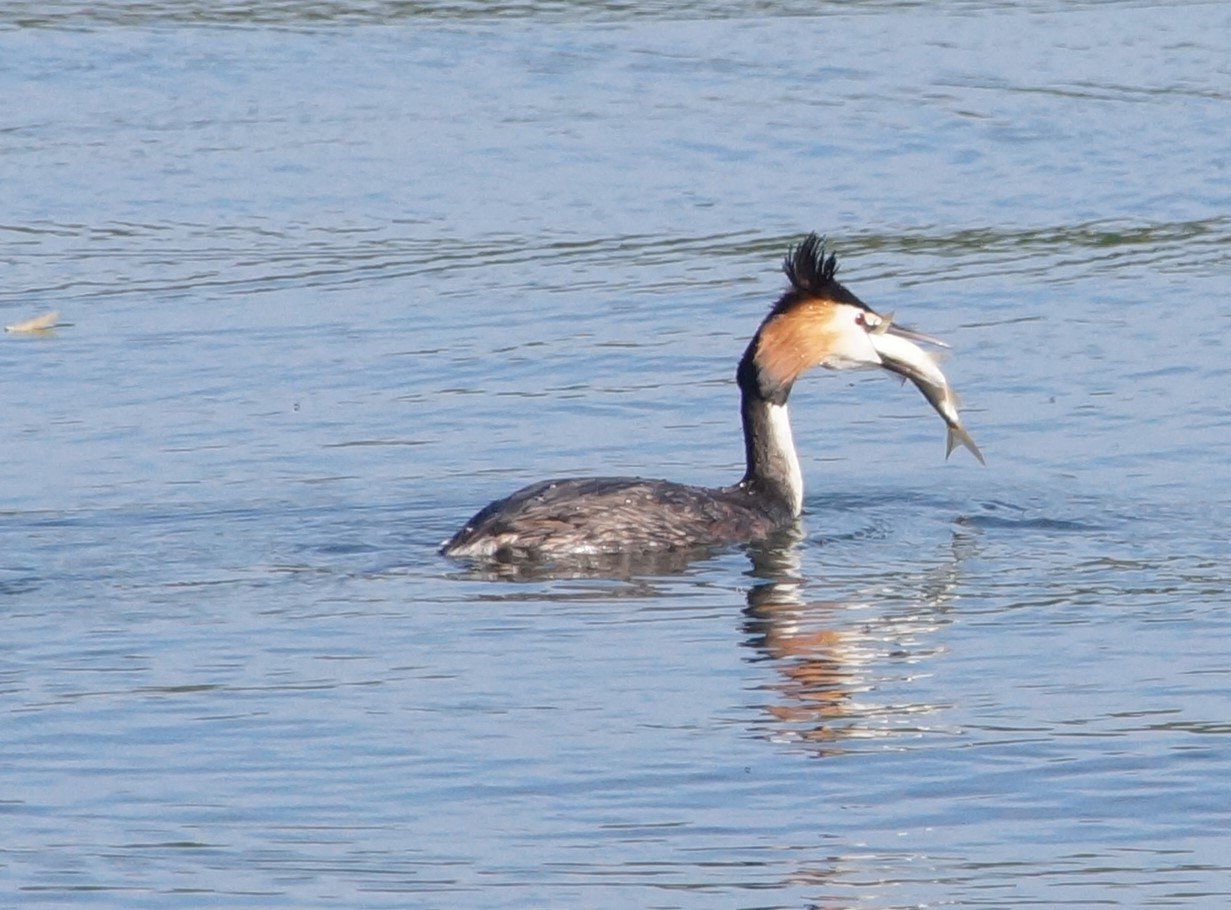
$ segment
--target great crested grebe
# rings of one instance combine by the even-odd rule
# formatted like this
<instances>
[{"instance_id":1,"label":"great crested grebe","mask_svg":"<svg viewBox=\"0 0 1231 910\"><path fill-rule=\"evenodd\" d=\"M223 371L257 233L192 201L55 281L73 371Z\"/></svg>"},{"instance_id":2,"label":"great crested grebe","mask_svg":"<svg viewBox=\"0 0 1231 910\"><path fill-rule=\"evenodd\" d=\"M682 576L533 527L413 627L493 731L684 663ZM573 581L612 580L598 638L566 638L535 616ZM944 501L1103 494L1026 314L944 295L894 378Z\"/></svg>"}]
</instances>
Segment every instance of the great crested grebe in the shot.
<instances>
[{"instance_id":1,"label":"great crested grebe","mask_svg":"<svg viewBox=\"0 0 1231 910\"><path fill-rule=\"evenodd\" d=\"M796 378L815 365L835 370L882 367L913 382L946 422L948 429L946 458L959 443L983 463L982 454L960 423L954 396L933 357L913 343L921 341L944 346L942 342L893 324L891 316L880 316L835 279L836 255L826 255L823 239L811 233L788 252L783 267L790 284L759 327L739 363L736 375L740 393L747 468L742 479L730 487L708 488L665 481L623 477L557 479L537 482L483 508L442 547L441 554L506 562L681 550L751 542L791 527L802 513L803 483L788 418L787 401Z\"/></svg>"}]
</instances>

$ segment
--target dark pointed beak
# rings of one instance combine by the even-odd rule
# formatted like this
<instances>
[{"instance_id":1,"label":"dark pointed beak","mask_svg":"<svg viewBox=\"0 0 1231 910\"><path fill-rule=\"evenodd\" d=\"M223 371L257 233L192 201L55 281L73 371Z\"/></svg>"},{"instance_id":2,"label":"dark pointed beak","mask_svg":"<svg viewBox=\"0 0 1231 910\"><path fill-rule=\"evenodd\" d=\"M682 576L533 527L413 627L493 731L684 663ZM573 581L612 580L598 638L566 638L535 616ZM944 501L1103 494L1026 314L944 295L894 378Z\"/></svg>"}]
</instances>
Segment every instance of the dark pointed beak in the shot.
<instances>
[{"instance_id":1,"label":"dark pointed beak","mask_svg":"<svg viewBox=\"0 0 1231 910\"><path fill-rule=\"evenodd\" d=\"M884 324L883 332L917 342L930 344L944 348L950 348L949 344L937 338L894 323L888 318Z\"/></svg>"},{"instance_id":2,"label":"dark pointed beak","mask_svg":"<svg viewBox=\"0 0 1231 910\"><path fill-rule=\"evenodd\" d=\"M890 312L883 315L879 314L874 314L880 321L869 328L870 333L874 335L890 334L916 342L921 342L949 349L949 344L937 338L894 323L894 314Z\"/></svg>"}]
</instances>

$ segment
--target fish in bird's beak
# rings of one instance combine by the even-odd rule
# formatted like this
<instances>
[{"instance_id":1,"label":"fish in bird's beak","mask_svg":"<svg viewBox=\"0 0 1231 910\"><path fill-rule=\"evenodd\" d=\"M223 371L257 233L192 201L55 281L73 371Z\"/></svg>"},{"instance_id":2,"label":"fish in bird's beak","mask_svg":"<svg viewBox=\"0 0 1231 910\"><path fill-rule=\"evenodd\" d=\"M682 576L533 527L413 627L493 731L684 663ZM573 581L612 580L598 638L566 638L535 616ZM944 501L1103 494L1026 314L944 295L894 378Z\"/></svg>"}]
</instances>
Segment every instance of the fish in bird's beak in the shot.
<instances>
[{"instance_id":1,"label":"fish in bird's beak","mask_svg":"<svg viewBox=\"0 0 1231 910\"><path fill-rule=\"evenodd\" d=\"M891 315L878 317L879 321L873 322L872 314L867 315L868 336L879 357L884 368L911 381L946 422L948 428L946 458L959 443L966 448L984 465L985 461L976 444L961 424L957 408L958 402L939 367L934 356L917 345L916 341L949 347L937 339L893 324Z\"/></svg>"}]
</instances>

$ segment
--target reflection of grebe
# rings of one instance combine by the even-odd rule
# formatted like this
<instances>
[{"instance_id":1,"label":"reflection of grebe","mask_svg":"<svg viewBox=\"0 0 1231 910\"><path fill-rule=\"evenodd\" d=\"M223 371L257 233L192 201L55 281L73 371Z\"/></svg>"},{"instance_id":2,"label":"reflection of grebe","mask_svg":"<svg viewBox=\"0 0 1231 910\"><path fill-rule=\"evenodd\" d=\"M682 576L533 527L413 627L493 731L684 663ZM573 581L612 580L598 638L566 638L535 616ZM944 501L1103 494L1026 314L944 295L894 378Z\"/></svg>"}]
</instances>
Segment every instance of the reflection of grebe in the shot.
<instances>
[{"instance_id":1,"label":"reflection of grebe","mask_svg":"<svg viewBox=\"0 0 1231 910\"><path fill-rule=\"evenodd\" d=\"M748 590L745 617L746 643L769 667L752 688L761 717L752 731L780 743L798 743L817 756L841 754L860 748L860 741L893 739L912 738L949 730L942 720L944 705L928 700L928 686L916 684L928 675L918 665L944 651L937 632L951 621L947 615L960 587L963 563L976 552L974 540L962 533L953 533L948 556L938 549L934 564L917 570L889 569L858 581L856 588L831 599L843 585L827 577L810 581L803 576L802 549L788 545L772 548L755 545L748 548L757 582Z\"/></svg>"},{"instance_id":2,"label":"reflection of grebe","mask_svg":"<svg viewBox=\"0 0 1231 910\"><path fill-rule=\"evenodd\" d=\"M704 488L665 481L610 477L549 480L528 486L480 510L441 550L444 555L513 561L560 557L688 549L758 540L792 525L802 510L803 484L787 414L787 401L796 378L815 365L835 370L878 367L912 380L948 425L948 453L960 442L982 461L981 454L959 421L955 397L932 357L912 342L940 342L892 324L891 318L878 315L835 279L836 256L826 255L822 240L812 233L788 253L783 267L791 284L761 324L741 360L737 371L746 455L746 471L740 482L725 488Z\"/></svg>"}]
</instances>

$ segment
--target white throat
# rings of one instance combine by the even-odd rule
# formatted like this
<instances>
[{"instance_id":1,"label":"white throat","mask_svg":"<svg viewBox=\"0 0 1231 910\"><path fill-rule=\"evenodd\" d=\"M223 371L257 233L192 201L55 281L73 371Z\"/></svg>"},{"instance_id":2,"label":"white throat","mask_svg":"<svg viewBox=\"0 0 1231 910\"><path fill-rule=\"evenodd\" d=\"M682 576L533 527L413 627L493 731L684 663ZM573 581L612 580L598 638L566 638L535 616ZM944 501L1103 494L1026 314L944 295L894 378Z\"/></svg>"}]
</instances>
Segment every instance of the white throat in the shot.
<instances>
[{"instance_id":1,"label":"white throat","mask_svg":"<svg viewBox=\"0 0 1231 910\"><path fill-rule=\"evenodd\" d=\"M803 478L793 441L787 405L768 404L769 453L772 460L782 471L782 479L787 485L793 514L796 518L802 513L803 493Z\"/></svg>"}]
</instances>

